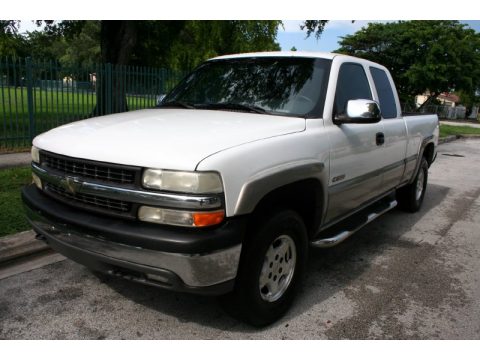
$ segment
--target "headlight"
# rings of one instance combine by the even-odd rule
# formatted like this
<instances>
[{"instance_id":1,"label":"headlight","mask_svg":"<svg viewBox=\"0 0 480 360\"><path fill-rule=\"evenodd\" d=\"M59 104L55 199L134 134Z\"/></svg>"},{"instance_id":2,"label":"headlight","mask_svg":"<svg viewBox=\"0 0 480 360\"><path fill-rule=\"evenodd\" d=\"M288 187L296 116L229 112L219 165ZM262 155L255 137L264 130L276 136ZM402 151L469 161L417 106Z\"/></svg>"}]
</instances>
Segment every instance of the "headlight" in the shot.
<instances>
[{"instance_id":1,"label":"headlight","mask_svg":"<svg viewBox=\"0 0 480 360\"><path fill-rule=\"evenodd\" d=\"M142 221L164 224L171 225L191 227L202 227L216 225L223 221L225 214L224 210L220 210L207 212L196 212L177 210L158 208L147 206L140 206L138 213L138 218Z\"/></svg>"},{"instance_id":2,"label":"headlight","mask_svg":"<svg viewBox=\"0 0 480 360\"><path fill-rule=\"evenodd\" d=\"M213 193L219 193L223 192L223 188L220 176L218 173L212 172L192 172L170 171L155 169L146 169L143 174L142 182L144 187L161 190L198 194Z\"/></svg>"},{"instance_id":3,"label":"headlight","mask_svg":"<svg viewBox=\"0 0 480 360\"><path fill-rule=\"evenodd\" d=\"M31 153L32 161L36 163L40 163L40 160L39 149L34 146L32 146L31 149Z\"/></svg>"}]
</instances>

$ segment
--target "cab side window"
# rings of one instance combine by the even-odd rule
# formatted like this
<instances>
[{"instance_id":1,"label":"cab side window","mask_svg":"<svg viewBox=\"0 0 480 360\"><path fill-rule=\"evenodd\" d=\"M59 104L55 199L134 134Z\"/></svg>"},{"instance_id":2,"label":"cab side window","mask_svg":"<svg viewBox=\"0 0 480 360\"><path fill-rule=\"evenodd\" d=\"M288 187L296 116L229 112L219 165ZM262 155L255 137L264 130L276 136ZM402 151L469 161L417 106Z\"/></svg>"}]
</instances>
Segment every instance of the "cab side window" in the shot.
<instances>
[{"instance_id":1,"label":"cab side window","mask_svg":"<svg viewBox=\"0 0 480 360\"><path fill-rule=\"evenodd\" d=\"M353 63L343 63L340 68L337 83L334 107L334 116L342 115L345 114L347 104L349 100L364 99L372 100L372 94L363 66Z\"/></svg>"},{"instance_id":2,"label":"cab side window","mask_svg":"<svg viewBox=\"0 0 480 360\"><path fill-rule=\"evenodd\" d=\"M382 117L386 119L393 118L397 118L397 109L394 94L389 80L385 71L374 67L370 67L370 71L376 88L379 99L380 106Z\"/></svg>"}]
</instances>

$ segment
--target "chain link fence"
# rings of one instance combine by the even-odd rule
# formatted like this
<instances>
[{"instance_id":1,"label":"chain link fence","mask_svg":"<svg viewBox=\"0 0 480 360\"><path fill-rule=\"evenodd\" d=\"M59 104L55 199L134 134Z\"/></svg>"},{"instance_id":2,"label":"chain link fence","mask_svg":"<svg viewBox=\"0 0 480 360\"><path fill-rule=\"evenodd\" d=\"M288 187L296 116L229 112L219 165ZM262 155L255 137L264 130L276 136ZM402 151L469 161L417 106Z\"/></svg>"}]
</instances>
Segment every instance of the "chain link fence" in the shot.
<instances>
[{"instance_id":1,"label":"chain link fence","mask_svg":"<svg viewBox=\"0 0 480 360\"><path fill-rule=\"evenodd\" d=\"M436 114L441 119L447 119L452 120L461 119L478 120L479 111L479 107L473 107L467 117L467 111L466 107L461 105L453 107L448 105L428 105L421 108L421 110L417 109L414 105L406 104L402 104L402 111L405 113L423 113Z\"/></svg>"}]
</instances>

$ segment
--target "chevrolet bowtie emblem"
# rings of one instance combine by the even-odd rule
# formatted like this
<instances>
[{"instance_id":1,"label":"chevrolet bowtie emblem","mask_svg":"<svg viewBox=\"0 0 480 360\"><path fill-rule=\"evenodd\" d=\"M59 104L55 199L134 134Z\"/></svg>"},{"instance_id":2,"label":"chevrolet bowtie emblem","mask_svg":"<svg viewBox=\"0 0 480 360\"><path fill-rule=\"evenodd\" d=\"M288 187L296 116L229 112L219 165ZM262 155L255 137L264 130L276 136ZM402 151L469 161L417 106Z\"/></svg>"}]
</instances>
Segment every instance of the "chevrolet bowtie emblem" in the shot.
<instances>
[{"instance_id":1,"label":"chevrolet bowtie emblem","mask_svg":"<svg viewBox=\"0 0 480 360\"><path fill-rule=\"evenodd\" d=\"M64 180L64 187L66 191L72 194L74 194L78 191L79 191L82 185L82 183L77 179L73 177L66 177Z\"/></svg>"}]
</instances>

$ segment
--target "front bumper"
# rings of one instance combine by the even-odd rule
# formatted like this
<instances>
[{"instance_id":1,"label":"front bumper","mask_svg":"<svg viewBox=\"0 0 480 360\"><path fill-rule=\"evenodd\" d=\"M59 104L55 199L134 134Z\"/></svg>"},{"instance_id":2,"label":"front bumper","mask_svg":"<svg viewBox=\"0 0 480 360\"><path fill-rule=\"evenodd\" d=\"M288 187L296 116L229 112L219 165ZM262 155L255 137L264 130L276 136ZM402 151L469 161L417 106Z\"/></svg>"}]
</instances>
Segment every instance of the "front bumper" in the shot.
<instances>
[{"instance_id":1,"label":"front bumper","mask_svg":"<svg viewBox=\"0 0 480 360\"><path fill-rule=\"evenodd\" d=\"M218 295L232 290L237 271L245 227L245 218L231 219L215 229L187 230L131 221L125 221L96 215L60 204L44 194L31 184L23 189L22 196L27 217L34 230L54 249L69 258L90 268L143 283L179 291Z\"/></svg>"}]
</instances>

